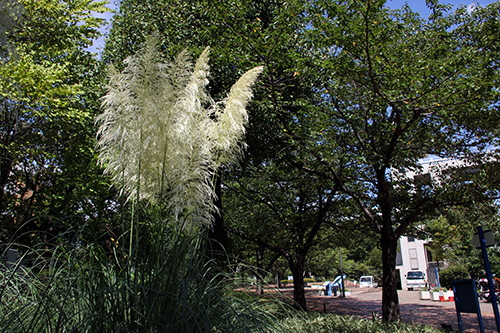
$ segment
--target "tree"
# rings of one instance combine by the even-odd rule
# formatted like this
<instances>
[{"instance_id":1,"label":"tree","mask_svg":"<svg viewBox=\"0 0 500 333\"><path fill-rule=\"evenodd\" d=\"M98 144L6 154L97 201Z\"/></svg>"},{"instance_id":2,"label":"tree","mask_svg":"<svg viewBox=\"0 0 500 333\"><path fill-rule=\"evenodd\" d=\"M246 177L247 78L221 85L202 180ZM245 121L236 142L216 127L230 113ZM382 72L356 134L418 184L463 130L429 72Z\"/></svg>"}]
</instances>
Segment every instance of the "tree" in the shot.
<instances>
[{"instance_id":1,"label":"tree","mask_svg":"<svg viewBox=\"0 0 500 333\"><path fill-rule=\"evenodd\" d=\"M15 27L18 27L20 22L22 18L22 13L23 9L20 3L16 0L7 0L0 4L0 59L6 59L12 55L15 50L12 49L11 43L7 36L8 34L12 34Z\"/></svg>"},{"instance_id":2,"label":"tree","mask_svg":"<svg viewBox=\"0 0 500 333\"><path fill-rule=\"evenodd\" d=\"M498 28L498 3L469 13L463 8L449 14L444 6L431 2L433 13L426 21L407 7L394 11L384 8L384 1L337 2L312 1L310 9L311 26L310 33L311 48L315 58L318 93L321 97L321 109L309 117L318 118L317 125L311 133L316 133L316 140L306 140L290 131L290 140L296 140L305 154L296 159L304 170L329 178L357 205L363 219L380 238L383 267L383 297L382 312L384 321L396 321L400 319L395 267L398 238L437 208L462 202L463 198L444 196L437 181L429 187L423 187L411 179L396 176L396 172L403 176L408 169L419 169L418 160L428 154L441 156L466 158L473 154L483 153L485 148L497 142L493 128L497 127L498 89L498 43L493 37ZM456 194L464 190L470 194L470 185L456 182ZM304 157L306 153L315 156L314 166ZM303 71L315 71L311 66Z\"/></svg>"},{"instance_id":3,"label":"tree","mask_svg":"<svg viewBox=\"0 0 500 333\"><path fill-rule=\"evenodd\" d=\"M318 234L329 217L329 212L333 203L337 200L337 190L331 182L326 182L299 170L291 170L286 164L273 161L261 165L244 167L238 175L231 174L231 181L227 181L225 196L227 204L224 208L230 218L228 227L231 233L258 246L262 250L266 249L275 254L274 260L281 257L286 260L293 276L294 300L305 311L307 307L304 290L304 277L307 265L308 254L315 244ZM267 266L272 266L272 260Z\"/></svg>"},{"instance_id":4,"label":"tree","mask_svg":"<svg viewBox=\"0 0 500 333\"><path fill-rule=\"evenodd\" d=\"M93 118L99 107L97 100L100 89L97 59L85 49L99 33L98 29L104 20L93 17L92 12L102 12L108 10L104 7L105 1L82 0L76 1L38 1L22 0L17 7L12 0L4 4L17 15L22 17L22 21L14 20L10 28L1 34L11 47L0 68L0 208L2 224L1 239L6 242L11 241L14 233L27 235L22 242L29 244L33 241L26 231L49 231L56 232L67 228L54 222L75 214L85 219L84 207L94 207L87 217L99 211L96 207L100 199L108 195L107 184L100 178L93 149ZM101 198L92 201L97 195Z\"/></svg>"},{"instance_id":5,"label":"tree","mask_svg":"<svg viewBox=\"0 0 500 333\"><path fill-rule=\"evenodd\" d=\"M212 77L218 78L208 86L209 93L216 98L222 98L226 87L246 68L257 65L264 65L264 73L255 88L255 97L249 108L249 123L246 135L247 149L247 156L252 156L257 164L271 156L279 149L276 142L282 129L281 123L276 121L276 117L292 119L292 115L285 112L282 103L290 103L296 95L294 68L297 62L297 51L301 42L299 31L303 28L302 13L302 1L263 1L255 2L199 1L192 3L173 1L122 1L119 14L115 17L109 39L106 45L105 60L114 62L118 67L123 59L134 51L147 34L158 31L163 55L175 54L179 49L187 48L196 53L200 52L200 48L208 45L212 46L211 61ZM214 243L222 243L229 250L225 237L225 223L221 216L215 213L214 234L218 234ZM226 175L222 173L222 181L215 184L222 184Z\"/></svg>"},{"instance_id":6,"label":"tree","mask_svg":"<svg viewBox=\"0 0 500 333\"><path fill-rule=\"evenodd\" d=\"M432 236L432 242L430 245L433 257L433 261L439 261L446 262L451 272L459 270L457 268L464 270L469 276L477 280L484 277L484 266L480 249L475 249L472 240L473 235L477 232L477 227L482 225L485 229L491 229L494 233L497 240L498 220L498 207L489 203L484 203L478 202L471 206L438 209L439 216L433 218L425 224L425 235ZM498 248L488 248L488 253L491 267L493 272L500 272Z\"/></svg>"},{"instance_id":7,"label":"tree","mask_svg":"<svg viewBox=\"0 0 500 333\"><path fill-rule=\"evenodd\" d=\"M256 102L252 104L247 141L254 166L282 159L291 166L335 183L359 209L357 214L380 239L384 261L384 320L395 320L399 318L394 264L397 239L422 217L436 207L461 201L456 198L438 199L438 187L425 188L408 180L391 177L397 171L404 175L404 169L418 169L418 159L428 154L456 156L492 145L491 131L497 124L496 113L497 43L494 37L497 27L495 10L478 10L469 15L465 9L449 15L443 6L431 1L433 16L428 20L424 20L407 8L393 13L383 7L384 1L340 2L313 1L306 12L299 2L276 3L269 1L246 3L198 2L191 4L172 2L131 2L122 3L121 13L116 22L117 35L111 35L109 54L117 54L118 58L136 48L143 35L159 30L165 53L170 53L181 44L195 48L214 43L213 74L224 82L241 71L245 64L255 62L267 65L261 83L256 89ZM215 97L221 86L211 85L209 89ZM312 20L310 26L304 23L305 18Z\"/></svg>"}]
</instances>

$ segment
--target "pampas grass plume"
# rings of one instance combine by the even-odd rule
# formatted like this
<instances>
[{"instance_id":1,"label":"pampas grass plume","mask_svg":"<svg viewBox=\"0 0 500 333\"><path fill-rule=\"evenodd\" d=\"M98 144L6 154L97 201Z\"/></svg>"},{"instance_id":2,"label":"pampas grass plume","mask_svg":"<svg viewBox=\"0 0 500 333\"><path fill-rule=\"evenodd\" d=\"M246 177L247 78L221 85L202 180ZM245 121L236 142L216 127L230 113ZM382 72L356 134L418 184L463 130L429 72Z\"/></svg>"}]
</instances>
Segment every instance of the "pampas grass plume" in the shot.
<instances>
[{"instance_id":1,"label":"pampas grass plume","mask_svg":"<svg viewBox=\"0 0 500 333\"><path fill-rule=\"evenodd\" d=\"M233 86L224 101L214 102L206 90L209 80L209 47L203 51L193 66L187 52L181 52L172 62L160 62L161 57L156 47L157 39L153 36L148 39L143 50L125 60L125 69L120 74L111 66L106 94L102 99L103 113L97 118L98 134L99 162L128 199L147 200L164 200L182 225L210 223L213 210L214 187L212 182L218 167L224 163L230 163L240 157L243 137L248 119L246 107L252 96L251 88L263 67L257 67L246 72Z\"/></svg>"}]
</instances>

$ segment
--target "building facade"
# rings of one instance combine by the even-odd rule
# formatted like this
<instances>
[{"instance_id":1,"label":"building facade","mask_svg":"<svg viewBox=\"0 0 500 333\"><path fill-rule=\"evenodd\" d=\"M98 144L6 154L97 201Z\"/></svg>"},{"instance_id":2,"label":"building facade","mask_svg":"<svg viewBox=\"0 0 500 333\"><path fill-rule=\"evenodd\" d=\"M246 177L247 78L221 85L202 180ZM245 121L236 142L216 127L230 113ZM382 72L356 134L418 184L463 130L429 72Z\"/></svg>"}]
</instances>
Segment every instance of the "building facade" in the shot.
<instances>
[{"instance_id":1,"label":"building facade","mask_svg":"<svg viewBox=\"0 0 500 333\"><path fill-rule=\"evenodd\" d=\"M407 276L409 271L422 271L425 275L426 287L439 286L439 269L443 268L445 263L441 262L433 261L432 253L428 247L432 243L430 239L426 240L422 240L407 236L404 236L399 239L399 248L400 250L397 257L396 268L398 270L401 284L399 288L405 290L409 289Z\"/></svg>"},{"instance_id":2,"label":"building facade","mask_svg":"<svg viewBox=\"0 0 500 333\"><path fill-rule=\"evenodd\" d=\"M429 246L432 241L432 239L422 240L407 236L404 236L399 239L399 252L397 257L396 268L398 270L401 283L400 288L404 290L408 289L408 282L407 277L409 271L422 271L425 275L426 283L428 287L439 286L439 269L444 268L446 263L434 261ZM464 166L464 162L460 160L456 160L444 158L430 157L420 160L421 170L415 171L407 171L403 177L412 179L416 182L420 182L429 183L438 181L437 176L441 171L451 167L460 167Z\"/></svg>"}]
</instances>

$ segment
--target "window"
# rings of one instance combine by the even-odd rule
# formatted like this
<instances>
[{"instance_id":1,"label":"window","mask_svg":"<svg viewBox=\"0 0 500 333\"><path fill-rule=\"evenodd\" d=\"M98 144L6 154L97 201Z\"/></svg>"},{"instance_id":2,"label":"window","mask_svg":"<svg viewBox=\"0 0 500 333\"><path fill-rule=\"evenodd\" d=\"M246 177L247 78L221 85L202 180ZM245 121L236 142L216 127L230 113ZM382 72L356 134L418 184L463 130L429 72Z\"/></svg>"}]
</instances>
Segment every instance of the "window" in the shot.
<instances>
[{"instance_id":1,"label":"window","mask_svg":"<svg viewBox=\"0 0 500 333\"><path fill-rule=\"evenodd\" d=\"M407 274L407 279L423 279L424 277L424 273L420 271L409 271Z\"/></svg>"},{"instance_id":2,"label":"window","mask_svg":"<svg viewBox=\"0 0 500 333\"><path fill-rule=\"evenodd\" d=\"M410 265L411 269L418 269L418 263L417 250L415 249L409 249L409 251Z\"/></svg>"}]
</instances>

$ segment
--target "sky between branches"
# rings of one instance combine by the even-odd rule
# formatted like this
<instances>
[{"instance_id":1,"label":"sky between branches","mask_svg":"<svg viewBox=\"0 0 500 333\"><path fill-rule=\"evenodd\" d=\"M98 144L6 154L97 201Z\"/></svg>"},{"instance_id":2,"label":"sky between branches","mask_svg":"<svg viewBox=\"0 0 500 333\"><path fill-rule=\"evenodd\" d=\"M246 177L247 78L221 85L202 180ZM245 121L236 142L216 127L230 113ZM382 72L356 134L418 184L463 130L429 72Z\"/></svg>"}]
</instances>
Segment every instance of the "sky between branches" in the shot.
<instances>
[{"instance_id":1,"label":"sky between branches","mask_svg":"<svg viewBox=\"0 0 500 333\"><path fill-rule=\"evenodd\" d=\"M426 0L387 0L386 6L393 9L399 9L407 2L413 10L420 12L423 17L428 17L430 11L426 4ZM93 45L87 49L90 51L99 53L103 50L105 42L105 37L111 26L111 20L114 13L106 13L98 16L105 18L107 22L107 24L101 28L103 35L102 37L94 41ZM478 5L484 7L497 1L491 0L440 0L440 2L453 5L453 10L461 6L466 6L472 9L474 5ZM117 10L119 0L109 0L110 4L107 6L113 10Z\"/></svg>"}]
</instances>

